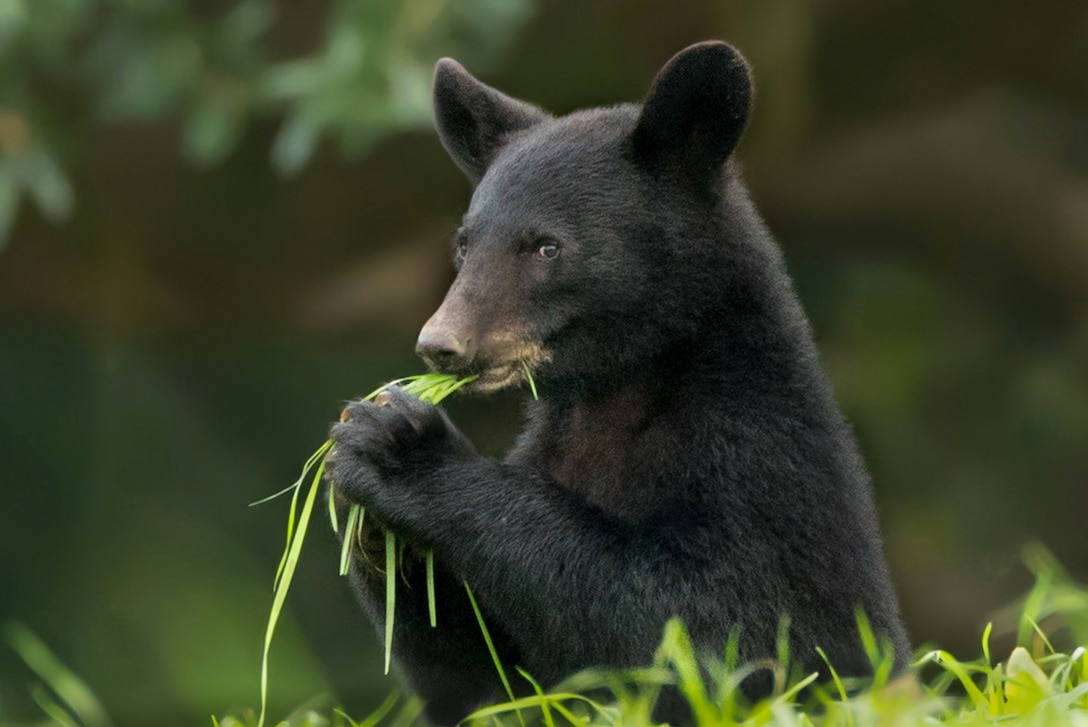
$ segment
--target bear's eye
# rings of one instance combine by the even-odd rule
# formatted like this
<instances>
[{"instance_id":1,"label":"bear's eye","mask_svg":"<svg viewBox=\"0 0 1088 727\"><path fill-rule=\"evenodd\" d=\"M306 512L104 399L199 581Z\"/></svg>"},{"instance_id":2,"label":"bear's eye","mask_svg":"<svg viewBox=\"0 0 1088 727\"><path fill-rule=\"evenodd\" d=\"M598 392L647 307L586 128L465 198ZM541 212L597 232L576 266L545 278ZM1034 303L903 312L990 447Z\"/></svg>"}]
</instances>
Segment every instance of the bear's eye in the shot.
<instances>
[{"instance_id":1,"label":"bear's eye","mask_svg":"<svg viewBox=\"0 0 1088 727\"><path fill-rule=\"evenodd\" d=\"M541 243L537 251L538 256L545 259L553 259L559 256L560 250L559 246L551 240L543 240Z\"/></svg>"}]
</instances>

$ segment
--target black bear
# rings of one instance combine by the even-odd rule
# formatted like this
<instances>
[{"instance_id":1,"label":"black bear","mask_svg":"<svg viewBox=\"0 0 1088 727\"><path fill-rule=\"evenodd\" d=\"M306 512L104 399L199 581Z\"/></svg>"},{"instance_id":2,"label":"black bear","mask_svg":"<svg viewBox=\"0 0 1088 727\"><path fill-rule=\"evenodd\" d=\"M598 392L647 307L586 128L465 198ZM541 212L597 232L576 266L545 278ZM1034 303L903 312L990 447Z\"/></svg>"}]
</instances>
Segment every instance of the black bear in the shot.
<instances>
[{"instance_id":1,"label":"black bear","mask_svg":"<svg viewBox=\"0 0 1088 727\"><path fill-rule=\"evenodd\" d=\"M470 583L504 664L520 666L546 686L585 667L627 667L649 664L669 617L682 618L698 651L718 656L737 625L743 659L773 657L780 615L789 614L791 653L808 670L822 669L819 646L841 674L870 672L854 615L860 607L903 665L910 650L886 567L867 471L821 366L813 338L775 242L750 201L732 154L748 118L753 89L748 65L738 52L723 42L705 42L682 50L659 72L643 102L553 116L479 82L451 59L437 63L433 102L440 141L476 188L452 247L458 274L441 306L420 332L417 352L435 370L477 377L470 388L483 393L535 381L540 400L527 402L527 427L501 462L481 456L441 411L393 388L374 402L352 402L332 430L335 447L327 469L341 502L363 503L369 517L421 549L433 550L437 569L438 627L429 628L423 568L409 568L397 595L393 657L435 722L456 722L483 701L501 695L498 678L461 584ZM353 574L358 597L380 632L385 615L384 577L363 564Z\"/></svg>"}]
</instances>

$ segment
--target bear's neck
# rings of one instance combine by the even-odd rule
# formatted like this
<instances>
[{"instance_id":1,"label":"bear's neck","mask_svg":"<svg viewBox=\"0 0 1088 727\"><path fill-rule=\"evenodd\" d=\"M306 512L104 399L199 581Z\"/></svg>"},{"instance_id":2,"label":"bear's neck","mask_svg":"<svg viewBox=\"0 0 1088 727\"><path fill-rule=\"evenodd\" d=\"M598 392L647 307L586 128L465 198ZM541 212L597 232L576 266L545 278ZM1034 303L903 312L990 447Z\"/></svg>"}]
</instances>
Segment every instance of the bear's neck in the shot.
<instances>
[{"instance_id":1,"label":"bear's neck","mask_svg":"<svg viewBox=\"0 0 1088 727\"><path fill-rule=\"evenodd\" d=\"M636 380L627 379L621 387L569 397L533 402L530 408L530 425L522 442L532 442L532 451L514 450L510 459L527 461L553 482L577 494L593 505L613 515L627 519L637 519L642 516L641 502L647 498L623 498L625 480L640 479L631 471L645 442L647 430L660 418L660 397L666 392L643 377Z\"/></svg>"},{"instance_id":2,"label":"bear's neck","mask_svg":"<svg viewBox=\"0 0 1088 727\"><path fill-rule=\"evenodd\" d=\"M575 493L603 511L624 520L638 521L659 513L649 510L681 493L677 490L702 475L691 470L692 461L710 461L700 449L745 451L744 432L757 428L791 448L794 438L837 437L843 421L819 362L810 328L780 262L763 260L759 289L746 291L754 305L739 316L725 304L692 338L677 343L628 375L617 377L613 386L547 398L531 404L528 430L509 460L532 465L555 483ZM842 443L827 441L828 448Z\"/></svg>"}]
</instances>

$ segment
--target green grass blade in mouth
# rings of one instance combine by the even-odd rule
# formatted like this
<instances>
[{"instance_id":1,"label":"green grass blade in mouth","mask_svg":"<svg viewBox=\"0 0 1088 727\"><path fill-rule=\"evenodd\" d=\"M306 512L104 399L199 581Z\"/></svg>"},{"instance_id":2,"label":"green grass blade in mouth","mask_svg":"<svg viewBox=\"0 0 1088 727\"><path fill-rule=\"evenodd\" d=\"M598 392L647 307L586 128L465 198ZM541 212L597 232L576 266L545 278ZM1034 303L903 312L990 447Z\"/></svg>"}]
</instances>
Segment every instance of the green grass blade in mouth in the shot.
<instances>
[{"instance_id":1,"label":"green grass blade in mouth","mask_svg":"<svg viewBox=\"0 0 1088 727\"><path fill-rule=\"evenodd\" d=\"M528 364L523 360L521 363L527 380L529 384L532 396L534 400L539 400L538 392Z\"/></svg>"}]
</instances>

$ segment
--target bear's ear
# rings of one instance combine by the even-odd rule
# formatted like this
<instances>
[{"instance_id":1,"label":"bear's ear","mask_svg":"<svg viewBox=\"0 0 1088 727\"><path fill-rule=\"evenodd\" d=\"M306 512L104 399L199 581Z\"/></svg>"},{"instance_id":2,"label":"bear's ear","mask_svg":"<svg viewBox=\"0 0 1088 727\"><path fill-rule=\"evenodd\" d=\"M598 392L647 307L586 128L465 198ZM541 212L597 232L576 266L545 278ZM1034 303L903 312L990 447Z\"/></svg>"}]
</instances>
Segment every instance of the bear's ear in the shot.
<instances>
[{"instance_id":1,"label":"bear's ear","mask_svg":"<svg viewBox=\"0 0 1088 727\"><path fill-rule=\"evenodd\" d=\"M456 163L474 184L478 183L503 145L508 134L534 125L547 118L547 114L536 107L512 98L478 81L453 59L443 58L436 65L434 84L434 110L438 134L444 147Z\"/></svg>"},{"instance_id":2,"label":"bear's ear","mask_svg":"<svg viewBox=\"0 0 1088 727\"><path fill-rule=\"evenodd\" d=\"M711 183L739 140L748 117L753 91L753 85L747 63L737 50L724 42L708 41L691 46L679 52L658 73L648 94L632 137L635 160L656 173L674 173L704 189Z\"/></svg>"}]
</instances>

